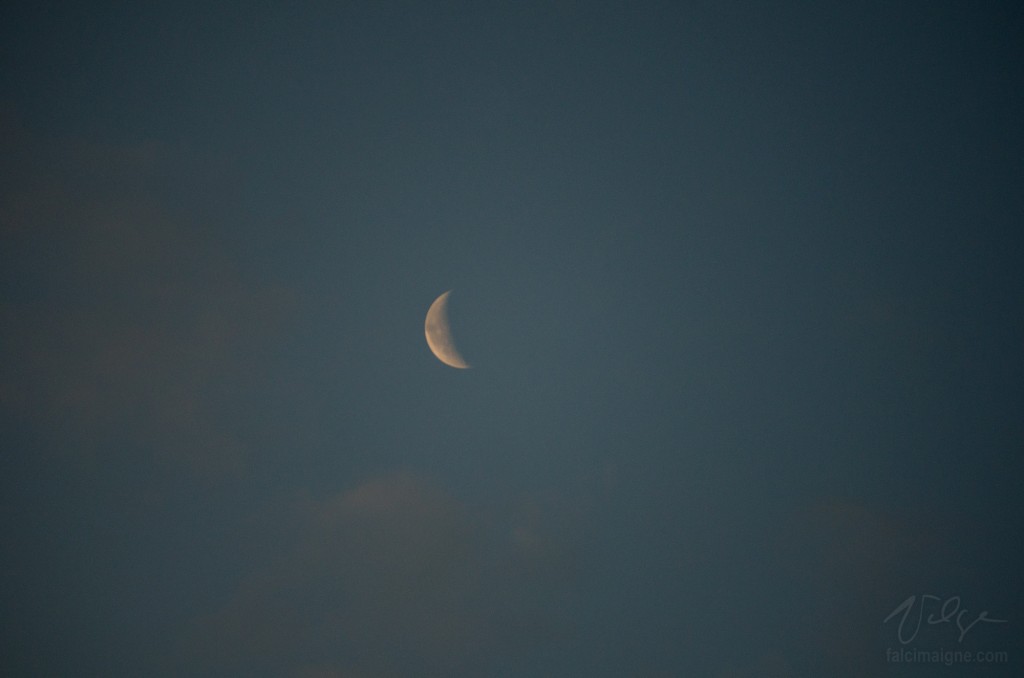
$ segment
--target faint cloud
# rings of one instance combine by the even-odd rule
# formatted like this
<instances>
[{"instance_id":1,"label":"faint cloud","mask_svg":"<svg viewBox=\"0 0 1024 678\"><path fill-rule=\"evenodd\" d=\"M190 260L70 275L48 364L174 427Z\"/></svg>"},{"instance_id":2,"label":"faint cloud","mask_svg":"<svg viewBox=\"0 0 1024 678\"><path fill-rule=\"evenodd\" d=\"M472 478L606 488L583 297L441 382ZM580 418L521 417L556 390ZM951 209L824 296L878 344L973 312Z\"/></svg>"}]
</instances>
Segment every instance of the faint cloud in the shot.
<instances>
[{"instance_id":1,"label":"faint cloud","mask_svg":"<svg viewBox=\"0 0 1024 678\"><path fill-rule=\"evenodd\" d=\"M906 593L925 585L937 563L946 562L945 545L930 522L910 509L897 513L890 508L830 496L801 511L794 521L784 547L789 549L790 575L803 582L812 598L807 607L809 614L803 624L804 644L815 650L810 655L827 668L830 675L843 676L877 675L885 670L883 649L879 632L881 621L896 602L906 597Z\"/></svg>"},{"instance_id":2,"label":"faint cloud","mask_svg":"<svg viewBox=\"0 0 1024 678\"><path fill-rule=\"evenodd\" d=\"M507 520L472 509L434 481L409 473L399 473L367 481L332 497L302 500L294 529L295 539L281 559L249 574L226 605L197 621L189 646L197 656L230 672L268 671L268 675L285 675L296 666L303 667L297 675L418 675L485 675L494 662L535 651L556 639L558 612L552 607L563 585L564 557L553 558L556 539L567 537L554 526L568 524L560 510L533 503L526 521L517 515Z\"/></svg>"},{"instance_id":3,"label":"faint cloud","mask_svg":"<svg viewBox=\"0 0 1024 678\"><path fill-rule=\"evenodd\" d=\"M179 204L172 208L162 188L161 172L182 161L157 144L120 145L79 142L56 143L38 140L8 115L0 117L0 146L9 152L0 162L5 177L13 177L0 188L0 221L3 225L4 298L0 308L0 346L6 359L0 370L0 406L34 427L53 454L83 461L108 458L127 446L148 451L154 459L189 468L206 478L238 473L247 463L246 429L230 409L229 393L245 392L261 369L262 350L279 339L292 302L284 291L243 276L228 255L204 235L203 216Z\"/></svg>"}]
</instances>

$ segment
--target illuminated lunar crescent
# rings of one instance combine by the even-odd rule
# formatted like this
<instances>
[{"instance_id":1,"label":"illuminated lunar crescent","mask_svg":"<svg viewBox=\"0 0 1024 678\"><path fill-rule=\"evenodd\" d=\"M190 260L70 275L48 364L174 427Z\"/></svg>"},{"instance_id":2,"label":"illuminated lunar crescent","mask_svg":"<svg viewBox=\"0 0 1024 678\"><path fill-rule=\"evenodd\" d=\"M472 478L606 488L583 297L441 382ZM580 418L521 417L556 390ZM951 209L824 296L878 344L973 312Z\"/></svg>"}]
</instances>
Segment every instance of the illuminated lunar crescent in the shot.
<instances>
[{"instance_id":1,"label":"illuminated lunar crescent","mask_svg":"<svg viewBox=\"0 0 1024 678\"><path fill-rule=\"evenodd\" d=\"M435 356L445 364L455 368L464 369L471 367L456 350L449 323L447 308L451 289L437 298L430 307L426 316L425 325L425 333L427 344Z\"/></svg>"}]
</instances>

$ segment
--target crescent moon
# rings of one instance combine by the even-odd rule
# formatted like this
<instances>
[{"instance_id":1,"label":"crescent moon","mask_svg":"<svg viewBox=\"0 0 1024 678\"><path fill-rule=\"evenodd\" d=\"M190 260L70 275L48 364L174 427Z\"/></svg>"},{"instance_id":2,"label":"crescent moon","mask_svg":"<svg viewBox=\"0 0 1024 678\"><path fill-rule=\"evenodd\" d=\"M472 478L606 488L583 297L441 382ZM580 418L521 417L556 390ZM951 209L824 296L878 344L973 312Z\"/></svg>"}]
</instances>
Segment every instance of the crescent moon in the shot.
<instances>
[{"instance_id":1,"label":"crescent moon","mask_svg":"<svg viewBox=\"0 0 1024 678\"><path fill-rule=\"evenodd\" d=\"M431 305L425 318L425 334L427 343L431 351L440 361L453 368L466 369L470 367L457 350L454 343L449 323L447 310L449 297L451 289L438 297Z\"/></svg>"}]
</instances>

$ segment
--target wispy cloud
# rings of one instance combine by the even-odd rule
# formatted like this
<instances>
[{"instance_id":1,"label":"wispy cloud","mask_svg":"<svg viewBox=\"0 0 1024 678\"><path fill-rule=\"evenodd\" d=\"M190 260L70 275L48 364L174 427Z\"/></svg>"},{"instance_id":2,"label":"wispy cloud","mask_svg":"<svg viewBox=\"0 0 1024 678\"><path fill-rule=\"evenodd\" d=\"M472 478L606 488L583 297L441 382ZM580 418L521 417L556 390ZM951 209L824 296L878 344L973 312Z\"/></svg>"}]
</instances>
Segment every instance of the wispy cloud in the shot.
<instances>
[{"instance_id":1,"label":"wispy cloud","mask_svg":"<svg viewBox=\"0 0 1024 678\"><path fill-rule=\"evenodd\" d=\"M224 411L225 393L242 390L253 373L259 373L259 349L278 340L288 304L285 291L244 277L233 260L204 235L204 215L174 208L160 189L161 171L182 159L151 143L133 146L42 142L7 116L0 125L3 147L9 151L2 162L5 176L15 177L0 191L0 217L6 273L0 341L6 359L0 371L0 405L38 430L53 454L80 460L117 454L110 440L128 440L157 459L210 476L239 471L246 464L246 436Z\"/></svg>"},{"instance_id":2,"label":"wispy cloud","mask_svg":"<svg viewBox=\"0 0 1024 678\"><path fill-rule=\"evenodd\" d=\"M292 670L307 675L482 675L496 661L511 661L556 640L561 622L555 602L565 581L568 554L563 545L584 520L576 501L550 502L523 501L509 513L499 517L460 501L440 484L409 472L376 478L324 499L303 501L297 512L294 542L278 561L252 572L222 608L197 621L190 643L196 656L229 672L266 671L268 675L284 675Z\"/></svg>"}]
</instances>

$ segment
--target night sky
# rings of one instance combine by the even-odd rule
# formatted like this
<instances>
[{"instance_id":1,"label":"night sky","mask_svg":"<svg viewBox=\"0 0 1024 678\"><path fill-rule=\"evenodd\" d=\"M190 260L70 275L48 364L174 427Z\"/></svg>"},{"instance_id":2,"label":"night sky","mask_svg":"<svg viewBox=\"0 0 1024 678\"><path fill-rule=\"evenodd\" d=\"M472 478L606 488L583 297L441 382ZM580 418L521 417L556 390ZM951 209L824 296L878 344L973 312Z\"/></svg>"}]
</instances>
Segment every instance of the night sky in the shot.
<instances>
[{"instance_id":1,"label":"night sky","mask_svg":"<svg viewBox=\"0 0 1024 678\"><path fill-rule=\"evenodd\" d=\"M3 676L233 676L303 678L626 676L809 678L1023 676L1024 555L1024 7L1011 2L819 2L5 3L0 18L0 668ZM423 337L426 309L449 289L451 333L472 369L452 369L433 357Z\"/></svg>"}]
</instances>

